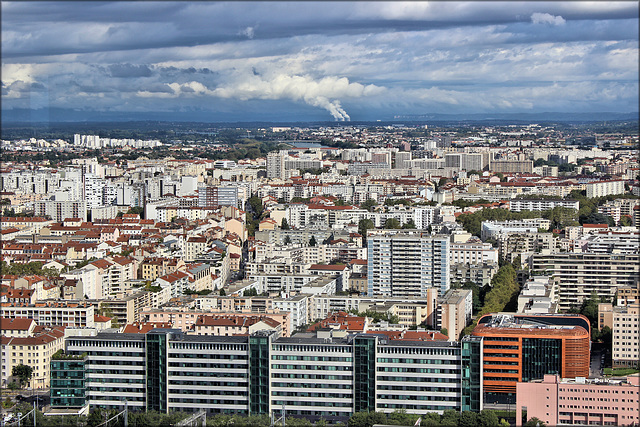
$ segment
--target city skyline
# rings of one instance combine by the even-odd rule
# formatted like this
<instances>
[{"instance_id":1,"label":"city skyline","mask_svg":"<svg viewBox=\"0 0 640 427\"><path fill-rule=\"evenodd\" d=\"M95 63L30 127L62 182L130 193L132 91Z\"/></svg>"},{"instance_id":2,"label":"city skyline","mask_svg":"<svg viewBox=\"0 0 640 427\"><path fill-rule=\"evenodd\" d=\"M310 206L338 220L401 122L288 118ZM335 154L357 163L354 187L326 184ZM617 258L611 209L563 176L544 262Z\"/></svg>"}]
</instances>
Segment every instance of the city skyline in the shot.
<instances>
[{"instance_id":1,"label":"city skyline","mask_svg":"<svg viewBox=\"0 0 640 427\"><path fill-rule=\"evenodd\" d=\"M559 112L563 113L636 112L638 95L638 6L637 2L603 2L335 2L250 2L228 3L204 2L2 2L2 85L3 119L13 111L40 111L39 116L47 118L50 111L72 112L75 119L99 114L124 116L132 120L146 120L161 115L220 121L345 121L390 120L397 116L436 114L486 114Z\"/></svg>"}]
</instances>

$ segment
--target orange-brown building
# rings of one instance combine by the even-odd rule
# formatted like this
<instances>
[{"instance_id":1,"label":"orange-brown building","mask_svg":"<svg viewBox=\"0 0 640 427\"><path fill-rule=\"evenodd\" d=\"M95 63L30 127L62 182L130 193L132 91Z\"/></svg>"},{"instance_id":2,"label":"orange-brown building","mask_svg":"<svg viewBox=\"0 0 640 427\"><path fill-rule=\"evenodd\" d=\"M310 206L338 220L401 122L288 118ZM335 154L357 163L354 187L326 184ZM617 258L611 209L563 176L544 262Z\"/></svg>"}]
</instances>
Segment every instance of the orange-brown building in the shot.
<instances>
[{"instance_id":1,"label":"orange-brown building","mask_svg":"<svg viewBox=\"0 0 640 427\"><path fill-rule=\"evenodd\" d=\"M541 315L521 315L510 313L487 314L479 319L477 327L473 330L472 335L484 337L483 364L483 386L489 403L492 395L515 395L517 382L526 382L543 378L548 374L554 374L564 378L588 377L590 358L590 321L582 315L545 314Z\"/></svg>"}]
</instances>

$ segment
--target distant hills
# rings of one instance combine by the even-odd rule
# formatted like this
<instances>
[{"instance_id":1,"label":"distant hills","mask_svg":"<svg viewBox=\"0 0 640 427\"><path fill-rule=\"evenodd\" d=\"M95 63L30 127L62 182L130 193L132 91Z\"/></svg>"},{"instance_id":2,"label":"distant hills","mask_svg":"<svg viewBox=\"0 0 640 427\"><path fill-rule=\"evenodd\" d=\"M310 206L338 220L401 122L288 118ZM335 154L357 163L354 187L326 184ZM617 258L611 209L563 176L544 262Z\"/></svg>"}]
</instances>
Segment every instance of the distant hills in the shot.
<instances>
[{"instance_id":1,"label":"distant hills","mask_svg":"<svg viewBox=\"0 0 640 427\"><path fill-rule=\"evenodd\" d=\"M254 116L243 117L237 114L220 114L200 111L182 112L105 112L99 111L52 108L50 109L16 109L2 110L2 121L4 125L11 124L21 124L26 125L80 122L119 122L142 121L209 123L245 123L284 124L297 125L313 123L326 123L327 125L339 123L346 124L347 122L292 120L289 116L283 120L258 118ZM640 119L640 112L618 113L612 112L576 113L542 112L540 113L494 113L448 114L431 113L425 114L401 114L368 121L352 121L351 124L376 123L380 124L428 122L462 122L471 123L488 122L532 123L545 122L591 122L614 121L631 121ZM276 117L272 111L268 117Z\"/></svg>"}]
</instances>

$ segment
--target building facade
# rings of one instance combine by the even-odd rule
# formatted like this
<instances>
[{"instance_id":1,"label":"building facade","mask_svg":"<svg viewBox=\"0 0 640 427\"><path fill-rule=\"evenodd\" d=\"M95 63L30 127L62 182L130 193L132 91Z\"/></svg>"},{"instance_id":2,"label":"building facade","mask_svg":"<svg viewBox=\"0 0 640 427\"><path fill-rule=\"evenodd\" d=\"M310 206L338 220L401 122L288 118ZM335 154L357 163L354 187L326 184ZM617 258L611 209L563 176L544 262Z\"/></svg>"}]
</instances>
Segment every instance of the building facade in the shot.
<instances>
[{"instance_id":1,"label":"building facade","mask_svg":"<svg viewBox=\"0 0 640 427\"><path fill-rule=\"evenodd\" d=\"M332 421L344 420L357 411L379 411L390 413L401 409L414 415L432 411L441 413L445 410L482 410L482 339L470 337L462 342L390 340L381 334L349 334L320 330L317 335L306 334L302 337L279 338L272 332L258 331L248 336L225 337L184 335L177 330L156 329L144 334L99 333L94 336L68 337L66 355L80 357L66 367L70 376L78 380L73 389L60 384L52 386L52 407L85 406L92 408L123 409L126 400L129 410L143 410L196 412L202 409L211 414L280 414L284 406L287 415ZM51 362L57 378L62 376L64 358Z\"/></svg>"},{"instance_id":2,"label":"building facade","mask_svg":"<svg viewBox=\"0 0 640 427\"><path fill-rule=\"evenodd\" d=\"M368 280L368 295L416 297L426 297L429 288L437 288L440 294L444 296L450 285L450 268L449 241L447 237L435 237L419 232L394 232L386 230L378 234L372 234L367 238L368 250L367 274Z\"/></svg>"}]
</instances>

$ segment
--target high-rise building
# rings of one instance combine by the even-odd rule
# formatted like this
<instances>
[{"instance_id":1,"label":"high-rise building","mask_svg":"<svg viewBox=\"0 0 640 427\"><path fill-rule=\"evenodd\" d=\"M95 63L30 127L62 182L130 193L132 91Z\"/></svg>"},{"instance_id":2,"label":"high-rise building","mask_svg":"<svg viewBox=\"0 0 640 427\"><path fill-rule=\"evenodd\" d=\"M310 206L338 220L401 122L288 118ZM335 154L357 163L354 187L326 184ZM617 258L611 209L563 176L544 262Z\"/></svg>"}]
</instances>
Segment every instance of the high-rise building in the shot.
<instances>
[{"instance_id":1,"label":"high-rise building","mask_svg":"<svg viewBox=\"0 0 640 427\"><path fill-rule=\"evenodd\" d=\"M267 171L267 178L281 178L281 179L285 177L285 163L284 156L282 153L275 151L277 152L271 152L267 154L267 159L266 163Z\"/></svg>"},{"instance_id":2,"label":"high-rise building","mask_svg":"<svg viewBox=\"0 0 640 427\"><path fill-rule=\"evenodd\" d=\"M449 257L449 238L442 236L432 236L424 232L416 231L383 230L370 233L367 239L368 249L368 262L367 266L368 286L367 295L426 297L428 289L435 288L439 290L440 295L444 295L450 286Z\"/></svg>"}]
</instances>

